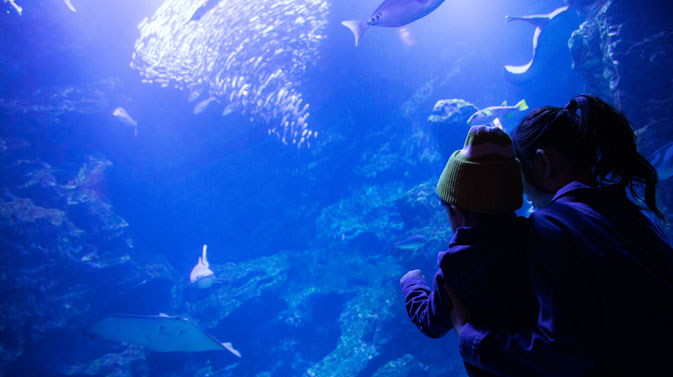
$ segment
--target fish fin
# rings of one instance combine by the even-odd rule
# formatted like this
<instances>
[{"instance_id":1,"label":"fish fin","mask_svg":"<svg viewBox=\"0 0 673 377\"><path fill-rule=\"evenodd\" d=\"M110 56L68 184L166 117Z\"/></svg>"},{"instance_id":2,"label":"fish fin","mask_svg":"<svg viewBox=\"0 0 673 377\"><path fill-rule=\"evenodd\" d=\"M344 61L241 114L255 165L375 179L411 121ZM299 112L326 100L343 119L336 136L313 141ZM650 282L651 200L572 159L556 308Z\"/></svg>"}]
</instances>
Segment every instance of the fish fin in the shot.
<instances>
[{"instance_id":1,"label":"fish fin","mask_svg":"<svg viewBox=\"0 0 673 377\"><path fill-rule=\"evenodd\" d=\"M369 26L367 21L350 20L345 20L347 21L342 21L342 25L348 28L353 32L355 39L355 46L357 47L360 39Z\"/></svg>"},{"instance_id":2,"label":"fish fin","mask_svg":"<svg viewBox=\"0 0 673 377\"><path fill-rule=\"evenodd\" d=\"M494 126L503 130L504 130L504 128L499 118L495 118L492 123L493 123L493 127Z\"/></svg>"},{"instance_id":3,"label":"fish fin","mask_svg":"<svg viewBox=\"0 0 673 377\"><path fill-rule=\"evenodd\" d=\"M238 350L234 349L231 343L229 342L225 342L227 343L222 343L222 347L223 346L228 350L235 355L240 358L241 356L240 352Z\"/></svg>"},{"instance_id":4,"label":"fish fin","mask_svg":"<svg viewBox=\"0 0 673 377\"><path fill-rule=\"evenodd\" d=\"M202 254L202 259L200 258L206 266L208 266L207 255L207 245L204 244Z\"/></svg>"},{"instance_id":5,"label":"fish fin","mask_svg":"<svg viewBox=\"0 0 673 377\"><path fill-rule=\"evenodd\" d=\"M75 8L70 0L64 0L64 1L66 5L72 12L76 12L76 10Z\"/></svg>"},{"instance_id":6,"label":"fish fin","mask_svg":"<svg viewBox=\"0 0 673 377\"><path fill-rule=\"evenodd\" d=\"M517 107L519 111L524 111L528 109L529 108L525 100L526 99L522 99L522 100L518 102L515 106Z\"/></svg>"},{"instance_id":7,"label":"fish fin","mask_svg":"<svg viewBox=\"0 0 673 377\"><path fill-rule=\"evenodd\" d=\"M487 109L483 109L482 111L485 115L489 116L493 116L493 112L491 110Z\"/></svg>"},{"instance_id":8,"label":"fish fin","mask_svg":"<svg viewBox=\"0 0 673 377\"><path fill-rule=\"evenodd\" d=\"M504 100L501 105L502 106L507 106L507 100Z\"/></svg>"}]
</instances>

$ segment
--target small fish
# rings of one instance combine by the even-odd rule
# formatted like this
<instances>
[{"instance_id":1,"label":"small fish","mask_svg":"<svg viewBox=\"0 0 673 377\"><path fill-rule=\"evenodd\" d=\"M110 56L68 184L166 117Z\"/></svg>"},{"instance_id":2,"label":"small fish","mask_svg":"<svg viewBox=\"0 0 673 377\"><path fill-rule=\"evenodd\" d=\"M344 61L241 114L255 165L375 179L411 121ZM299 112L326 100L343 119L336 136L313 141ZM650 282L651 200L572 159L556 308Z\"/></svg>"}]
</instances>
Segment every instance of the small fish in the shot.
<instances>
[{"instance_id":1,"label":"small fish","mask_svg":"<svg viewBox=\"0 0 673 377\"><path fill-rule=\"evenodd\" d=\"M654 166L657 172L659 180L669 179L673 174L673 142L669 142L657 150L650 159L651 164Z\"/></svg>"},{"instance_id":2,"label":"small fish","mask_svg":"<svg viewBox=\"0 0 673 377\"><path fill-rule=\"evenodd\" d=\"M22 15L22 11L23 11L22 7L19 6L15 1L16 0L5 0L5 2L9 2L12 7L16 10L20 17Z\"/></svg>"},{"instance_id":3,"label":"small fish","mask_svg":"<svg viewBox=\"0 0 673 377\"><path fill-rule=\"evenodd\" d=\"M201 19L205 14L219 4L220 0L205 0L203 4L197 9L190 19L190 21L197 21Z\"/></svg>"},{"instance_id":4,"label":"small fish","mask_svg":"<svg viewBox=\"0 0 673 377\"><path fill-rule=\"evenodd\" d=\"M129 127L132 127L134 130L134 136L137 136L137 123L128 113L125 109L121 107L116 107L111 115L116 116L118 120L124 124Z\"/></svg>"},{"instance_id":5,"label":"small fish","mask_svg":"<svg viewBox=\"0 0 673 377\"><path fill-rule=\"evenodd\" d=\"M342 21L342 25L348 28L353 32L355 39L355 45L358 46L360 39L369 26L393 27L397 27L405 25L421 18L429 14L442 4L444 0L385 0L374 12L368 20L350 20Z\"/></svg>"},{"instance_id":6,"label":"small fish","mask_svg":"<svg viewBox=\"0 0 673 377\"><path fill-rule=\"evenodd\" d=\"M527 22L543 30L547 26L548 26L552 19L562 13L568 10L568 6L564 6L559 8L548 14L543 14L524 16L516 16L514 17L510 16L506 16L506 22L518 21L522 21Z\"/></svg>"},{"instance_id":7,"label":"small fish","mask_svg":"<svg viewBox=\"0 0 673 377\"><path fill-rule=\"evenodd\" d=\"M76 10L73 5L71 1L72 0L64 0L64 2L69 9L73 12L76 12Z\"/></svg>"},{"instance_id":8,"label":"small fish","mask_svg":"<svg viewBox=\"0 0 673 377\"><path fill-rule=\"evenodd\" d=\"M214 283L215 279L213 271L209 268L209 264L207 260L207 245L203 245L202 256L203 257L199 257L198 263L194 267L191 272L190 277L190 283L195 284L200 288L208 288Z\"/></svg>"},{"instance_id":9,"label":"small fish","mask_svg":"<svg viewBox=\"0 0 673 377\"><path fill-rule=\"evenodd\" d=\"M428 242L427 238L421 235L413 235L394 242L391 244L392 248L400 249L405 250L415 250L420 248Z\"/></svg>"},{"instance_id":10,"label":"small fish","mask_svg":"<svg viewBox=\"0 0 673 377\"><path fill-rule=\"evenodd\" d=\"M511 117L515 111L524 111L528 109L528 107L524 99L513 106L507 106L507 101L505 101L499 106L494 106L479 110L470 117L467 122L469 126L482 124L485 125L493 124L496 118Z\"/></svg>"},{"instance_id":11,"label":"small fish","mask_svg":"<svg viewBox=\"0 0 673 377\"><path fill-rule=\"evenodd\" d=\"M214 97L210 97L204 100L203 100L197 104L195 106L193 110L193 114L199 114L203 112L210 104L212 102L217 98Z\"/></svg>"}]
</instances>

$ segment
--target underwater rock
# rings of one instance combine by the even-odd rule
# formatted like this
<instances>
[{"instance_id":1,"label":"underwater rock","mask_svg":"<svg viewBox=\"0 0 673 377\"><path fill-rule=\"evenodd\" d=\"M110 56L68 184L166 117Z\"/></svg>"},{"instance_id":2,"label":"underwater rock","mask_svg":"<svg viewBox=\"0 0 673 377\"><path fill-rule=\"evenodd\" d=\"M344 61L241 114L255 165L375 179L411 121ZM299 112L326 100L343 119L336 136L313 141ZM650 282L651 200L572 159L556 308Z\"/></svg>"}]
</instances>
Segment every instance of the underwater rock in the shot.
<instances>
[{"instance_id":1,"label":"underwater rock","mask_svg":"<svg viewBox=\"0 0 673 377\"><path fill-rule=\"evenodd\" d=\"M260 296L267 291L272 291L277 289L286 282L290 264L287 254L279 253L272 256L264 257L241 263L227 263L223 265L210 264L218 280L210 289L206 289L207 294L202 293L199 288L193 287L186 288L185 297L185 303L188 315L197 320L199 324L205 328L213 328L223 319L247 301Z\"/></svg>"},{"instance_id":2,"label":"underwater rock","mask_svg":"<svg viewBox=\"0 0 673 377\"><path fill-rule=\"evenodd\" d=\"M445 248L452 234L448 221L446 211L442 206L439 198L436 192L436 179L433 179L419 184L406 191L404 195L396 201L397 208L404 223L404 230L406 234L421 234L430 240L431 243L440 248Z\"/></svg>"},{"instance_id":3,"label":"underwater rock","mask_svg":"<svg viewBox=\"0 0 673 377\"><path fill-rule=\"evenodd\" d=\"M336 377L343 376L343 377L356 375L365 368L369 361L380 354L383 345L387 341L379 339L381 334L379 325L386 317L390 316L394 306L400 303L392 299L390 291L379 288L365 288L358 291L357 296L347 303L339 319L339 323L341 330L341 335L336 349L329 354L321 361L307 370L305 375L313 377L325 376Z\"/></svg>"},{"instance_id":4,"label":"underwater rock","mask_svg":"<svg viewBox=\"0 0 673 377\"><path fill-rule=\"evenodd\" d=\"M333 239L349 240L353 239L361 233L372 232L380 239L388 239L397 230L402 229L403 225L394 202L402 195L403 185L397 181L384 185L374 185L360 187L350 196L324 208L316 221L316 227L319 231L318 237L328 240Z\"/></svg>"},{"instance_id":5,"label":"underwater rock","mask_svg":"<svg viewBox=\"0 0 673 377\"><path fill-rule=\"evenodd\" d=\"M400 358L387 363L376 371L371 377L412 377L422 376L427 374L415 357L409 354L406 354Z\"/></svg>"},{"instance_id":6,"label":"underwater rock","mask_svg":"<svg viewBox=\"0 0 673 377\"><path fill-rule=\"evenodd\" d=\"M673 140L673 31L673 22L670 17L670 3L665 1L648 2L646 6L629 0L571 1L587 19L574 34L569 43L573 58L575 71L586 80L586 92L599 95L622 110L627 117L640 132L637 139L640 152L648 157L662 146ZM670 193L670 183L663 181L659 187L660 205L668 209L673 208L673 197ZM669 235L673 235L673 228L668 224Z\"/></svg>"},{"instance_id":7,"label":"underwater rock","mask_svg":"<svg viewBox=\"0 0 673 377\"><path fill-rule=\"evenodd\" d=\"M442 213L445 211L440 204L440 201L436 193L435 186L432 181L430 181L418 185L405 192L403 196L395 202L406 229L413 229L427 226L428 221L438 213Z\"/></svg>"},{"instance_id":8,"label":"underwater rock","mask_svg":"<svg viewBox=\"0 0 673 377\"><path fill-rule=\"evenodd\" d=\"M126 376L130 377L147 376L149 373L149 368L145 356L145 351L142 347L131 345L123 351L119 353L110 353L90 362L71 365L63 368L62 373L66 375L113 376L121 377Z\"/></svg>"},{"instance_id":9,"label":"underwater rock","mask_svg":"<svg viewBox=\"0 0 673 377\"><path fill-rule=\"evenodd\" d=\"M73 85L48 87L42 88L29 93L19 93L15 98L0 98L0 113L9 114L21 114L46 115L54 117L69 113L92 114L103 114L111 108L119 82L118 78L109 78L92 83Z\"/></svg>"},{"instance_id":10,"label":"underwater rock","mask_svg":"<svg viewBox=\"0 0 673 377\"><path fill-rule=\"evenodd\" d=\"M0 360L0 370L8 370L14 361L21 357L25 362L40 353L40 341L48 331L78 331L93 313L102 310L119 297L146 283L160 279L168 280L172 271L160 262L163 268L148 267L148 258L133 250L128 225L115 211L104 195L104 170L111 163L102 157L90 157L84 162L53 166L37 159L26 159L15 155L15 148L2 154L0 174L7 178L0 183L0 259L0 295L3 299L3 309L0 318L0 346L3 350ZM35 152L30 146L21 149L21 156L29 155ZM42 361L40 368L54 367Z\"/></svg>"},{"instance_id":11,"label":"underwater rock","mask_svg":"<svg viewBox=\"0 0 673 377\"><path fill-rule=\"evenodd\" d=\"M306 144L317 135L307 128L308 108L299 91L302 77L308 66L317 62L320 42L325 36L329 3L324 0L279 1L269 0L210 2L208 11L193 20L194 15L208 0L166 0L149 20L145 19L139 24L140 36L136 43L131 65L145 77L144 81L188 90L193 98L216 98L224 107L223 116L236 111L252 119L269 123L269 133L277 135L283 143Z\"/></svg>"},{"instance_id":12,"label":"underwater rock","mask_svg":"<svg viewBox=\"0 0 673 377\"><path fill-rule=\"evenodd\" d=\"M432 113L428 118L430 128L439 146L440 153L446 162L454 151L462 148L466 136L470 128L467 124L468 118L479 110L476 106L471 103L461 99L446 99L438 101L434 106Z\"/></svg>"},{"instance_id":13,"label":"underwater rock","mask_svg":"<svg viewBox=\"0 0 673 377\"><path fill-rule=\"evenodd\" d=\"M670 19L670 8L666 2L652 2L645 6L626 0L607 0L607 1L585 2L583 9L595 9L597 4L602 5L594 11L574 34L569 43L573 56L575 70L587 80L587 92L601 95L624 111L627 116L638 128L662 119L662 109L651 104L670 100L673 96L673 35L673 23ZM670 135L670 127L661 133Z\"/></svg>"}]
</instances>

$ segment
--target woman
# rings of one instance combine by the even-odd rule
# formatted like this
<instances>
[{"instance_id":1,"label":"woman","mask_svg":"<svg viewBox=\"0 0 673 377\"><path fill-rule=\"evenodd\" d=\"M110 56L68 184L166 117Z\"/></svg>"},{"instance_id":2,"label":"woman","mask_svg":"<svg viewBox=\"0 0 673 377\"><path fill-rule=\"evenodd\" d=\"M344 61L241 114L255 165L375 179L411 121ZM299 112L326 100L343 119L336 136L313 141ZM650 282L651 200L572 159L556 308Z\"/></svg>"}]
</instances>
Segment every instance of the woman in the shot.
<instances>
[{"instance_id":1,"label":"woman","mask_svg":"<svg viewBox=\"0 0 673 377\"><path fill-rule=\"evenodd\" d=\"M598 376L673 375L673 252L663 232L635 203L644 203L651 212L663 219L655 201L656 171L637 151L634 134L627 119L617 110L595 96L579 95L564 108L544 107L532 111L512 134L516 154L521 163L526 193L538 210L528 219L525 234L528 274L539 305L537 320L528 327L504 331L485 328L471 321L455 292L449 291L455 307L451 318L458 333L461 354L466 362L501 375L526 376L556 375L561 376Z\"/></svg>"}]
</instances>

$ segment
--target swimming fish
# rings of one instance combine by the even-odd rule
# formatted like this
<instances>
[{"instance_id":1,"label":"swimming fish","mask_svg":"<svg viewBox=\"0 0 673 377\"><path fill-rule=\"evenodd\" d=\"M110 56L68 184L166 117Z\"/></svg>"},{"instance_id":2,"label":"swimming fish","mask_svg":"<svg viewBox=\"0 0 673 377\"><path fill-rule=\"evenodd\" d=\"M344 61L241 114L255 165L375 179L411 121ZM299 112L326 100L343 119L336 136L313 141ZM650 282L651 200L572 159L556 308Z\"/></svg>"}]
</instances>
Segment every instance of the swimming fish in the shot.
<instances>
[{"instance_id":1,"label":"swimming fish","mask_svg":"<svg viewBox=\"0 0 673 377\"><path fill-rule=\"evenodd\" d=\"M655 168L657 172L659 180L669 179L673 174L673 141L666 144L660 148L655 151L650 161Z\"/></svg>"},{"instance_id":2,"label":"swimming fish","mask_svg":"<svg viewBox=\"0 0 673 377\"><path fill-rule=\"evenodd\" d=\"M513 106L507 106L507 101L505 101L499 106L487 107L476 112L468 119L467 123L469 126L482 124L487 125L494 124L496 118L511 117L515 111L524 111L528 109L528 107L524 99ZM502 125L498 122L498 123L502 129Z\"/></svg>"},{"instance_id":3,"label":"swimming fish","mask_svg":"<svg viewBox=\"0 0 673 377\"><path fill-rule=\"evenodd\" d=\"M220 0L205 0L205 1L195 12L190 19L190 21L197 21L201 19L205 14L217 5L219 4Z\"/></svg>"},{"instance_id":4,"label":"swimming fish","mask_svg":"<svg viewBox=\"0 0 673 377\"><path fill-rule=\"evenodd\" d=\"M22 11L23 11L22 7L21 7L17 4L16 4L15 0L7 0L4 2L9 2L12 7L16 10L20 17L22 15Z\"/></svg>"},{"instance_id":5,"label":"swimming fish","mask_svg":"<svg viewBox=\"0 0 673 377\"><path fill-rule=\"evenodd\" d=\"M420 248L428 242L427 238L421 235L413 235L394 242L393 242L390 247L405 250L415 250Z\"/></svg>"},{"instance_id":6,"label":"swimming fish","mask_svg":"<svg viewBox=\"0 0 673 377\"><path fill-rule=\"evenodd\" d=\"M393 27L397 27L405 25L421 18L429 14L442 4L444 0L385 0L374 12L367 20L350 20L342 21L342 24L348 28L353 32L355 39L355 45L358 46L360 39L369 26Z\"/></svg>"},{"instance_id":7,"label":"swimming fish","mask_svg":"<svg viewBox=\"0 0 673 377\"><path fill-rule=\"evenodd\" d=\"M210 97L204 100L203 100L197 104L195 106L193 110L193 114L199 114L205 110L210 104L212 102L217 98L214 97Z\"/></svg>"},{"instance_id":8,"label":"swimming fish","mask_svg":"<svg viewBox=\"0 0 673 377\"><path fill-rule=\"evenodd\" d=\"M111 315L95 321L86 327L83 332L90 337L134 344L142 346L152 351L161 352L173 352L178 351L191 352L227 350L241 358L240 352L233 348L231 342L221 343L194 323L184 318L162 314L157 316L121 315Z\"/></svg>"},{"instance_id":9,"label":"swimming fish","mask_svg":"<svg viewBox=\"0 0 673 377\"><path fill-rule=\"evenodd\" d=\"M544 14L516 17L506 16L507 22L516 21L522 21L530 23L536 27L533 40L533 56L527 64L515 66L516 65L505 65L505 76L507 80L513 83L522 83L531 79L547 66L550 66L550 70L554 69L553 64L555 60L565 61L557 57L562 53L568 54L567 42L572 32L576 29L580 22L576 13L569 10L568 5L555 10L548 14Z\"/></svg>"},{"instance_id":10,"label":"swimming fish","mask_svg":"<svg viewBox=\"0 0 673 377\"><path fill-rule=\"evenodd\" d=\"M552 19L558 15L568 10L568 5L563 7L559 8L548 14L544 14L524 16L506 16L506 22L518 21L522 21L527 22L541 29L542 29L549 25Z\"/></svg>"},{"instance_id":11,"label":"swimming fish","mask_svg":"<svg viewBox=\"0 0 673 377\"><path fill-rule=\"evenodd\" d=\"M73 5L71 1L72 0L64 0L64 1L66 5L72 12L76 12L76 10Z\"/></svg>"},{"instance_id":12,"label":"swimming fish","mask_svg":"<svg viewBox=\"0 0 673 377\"><path fill-rule=\"evenodd\" d=\"M125 109L121 107L116 107L118 108L115 108L112 114L114 116L121 122L126 125L126 126L131 127L134 129L134 136L137 136L137 123L128 113Z\"/></svg>"},{"instance_id":13,"label":"swimming fish","mask_svg":"<svg viewBox=\"0 0 673 377\"><path fill-rule=\"evenodd\" d=\"M213 271L209 268L209 264L207 260L207 245L203 245L202 256L203 257L199 257L198 263L194 267L191 272L190 277L190 283L195 284L200 288L208 288L214 283L215 279Z\"/></svg>"}]
</instances>

